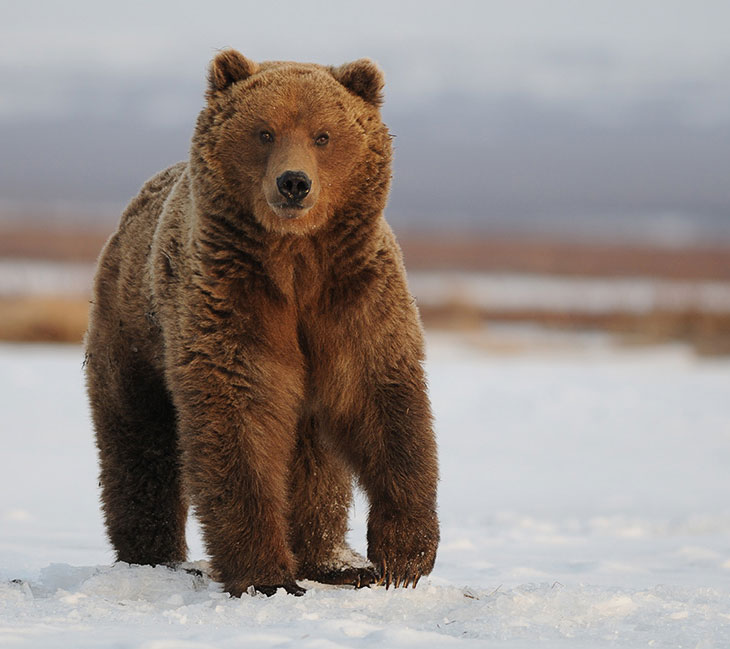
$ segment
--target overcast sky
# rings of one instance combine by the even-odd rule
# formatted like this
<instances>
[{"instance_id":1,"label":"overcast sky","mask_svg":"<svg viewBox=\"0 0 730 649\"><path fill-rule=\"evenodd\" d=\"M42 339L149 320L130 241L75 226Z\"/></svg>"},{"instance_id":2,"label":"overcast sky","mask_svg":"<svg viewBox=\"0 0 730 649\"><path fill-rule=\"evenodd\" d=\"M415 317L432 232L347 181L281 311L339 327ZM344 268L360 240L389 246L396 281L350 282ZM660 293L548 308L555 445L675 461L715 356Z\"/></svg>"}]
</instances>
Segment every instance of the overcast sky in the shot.
<instances>
[{"instance_id":1,"label":"overcast sky","mask_svg":"<svg viewBox=\"0 0 730 649\"><path fill-rule=\"evenodd\" d=\"M75 110L63 86L69 77L90 75L159 77L198 81L215 49L232 45L254 59L293 59L333 63L363 56L375 57L387 70L390 94L397 98L425 97L449 89L464 89L471 93L521 93L548 102L570 102L608 118L628 105L662 94L683 93L687 119L727 121L730 102L730 4L725 0L529 0L422 2L369 0L364 3L315 0L263 2L127 1L123 3L83 0L54 1L32 0L28 2L4 2L0 24L0 75L11 84L3 86L0 109L5 116L22 111Z\"/></svg>"},{"instance_id":2,"label":"overcast sky","mask_svg":"<svg viewBox=\"0 0 730 649\"><path fill-rule=\"evenodd\" d=\"M426 2L369 0L365 3L310 0L306 2L178 1L109 3L97 0L3 2L0 16L0 127L11 134L5 155L0 149L0 168L9 180L0 181L0 202L20 200L18 157L26 150L18 132L20 128L36 158L22 161L23 177L54 172L44 161L43 142L55 138L54 122L71 132L85 122L108 123L92 136L97 139L111 123L119 124L119 137L130 140L125 128L169 130L184 155L191 126L201 105L206 66L219 47L234 46L253 59L306 60L330 64L367 56L379 61L387 76L385 116L398 135L402 161L416 160L415 151L432 133L457 130L472 159L479 160L477 148L495 141L495 129L513 114L524 121L508 125L514 134L513 149L528 151L529 141L520 132L581 140L581 131L570 132L572 120L583 129L615 130L622 148L615 160L635 158L629 147L638 125L662 126L654 139L675 139L671 155L681 155L686 138L691 137L688 173L675 169L672 174L696 174L698 198L711 196L712 209L724 210L718 166L730 161L722 157L724 128L730 134L730 3L725 0L527 0ZM127 180L122 190L109 187L112 201L131 190ZM708 181L705 140L716 171ZM645 167L661 166L662 152L644 163ZM43 199L51 181L31 192ZM56 184L70 188L73 178ZM83 156L91 145L79 143ZM655 171L671 185L670 175ZM69 153L68 142L57 144ZM552 194L561 193L559 181Z\"/></svg>"}]
</instances>

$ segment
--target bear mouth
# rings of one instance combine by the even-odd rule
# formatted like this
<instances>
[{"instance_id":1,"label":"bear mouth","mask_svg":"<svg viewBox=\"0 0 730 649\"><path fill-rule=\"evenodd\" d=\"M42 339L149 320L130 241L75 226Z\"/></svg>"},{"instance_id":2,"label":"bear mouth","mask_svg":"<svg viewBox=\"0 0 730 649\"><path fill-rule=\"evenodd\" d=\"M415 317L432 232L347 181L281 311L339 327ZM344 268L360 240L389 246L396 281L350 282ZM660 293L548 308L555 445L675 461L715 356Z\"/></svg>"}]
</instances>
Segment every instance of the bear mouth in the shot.
<instances>
[{"instance_id":1,"label":"bear mouth","mask_svg":"<svg viewBox=\"0 0 730 649\"><path fill-rule=\"evenodd\" d=\"M282 219L289 220L299 218L308 212L310 208L298 202L282 202L284 203L270 204L270 206L276 215Z\"/></svg>"}]
</instances>

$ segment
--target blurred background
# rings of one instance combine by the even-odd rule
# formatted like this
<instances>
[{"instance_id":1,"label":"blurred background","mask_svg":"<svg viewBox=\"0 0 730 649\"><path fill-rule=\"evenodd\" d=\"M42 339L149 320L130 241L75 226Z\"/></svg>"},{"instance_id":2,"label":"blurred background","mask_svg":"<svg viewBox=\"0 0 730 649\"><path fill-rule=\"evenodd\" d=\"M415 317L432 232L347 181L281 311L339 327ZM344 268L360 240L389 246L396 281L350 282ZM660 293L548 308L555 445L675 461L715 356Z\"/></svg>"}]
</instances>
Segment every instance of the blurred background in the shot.
<instances>
[{"instance_id":1,"label":"blurred background","mask_svg":"<svg viewBox=\"0 0 730 649\"><path fill-rule=\"evenodd\" d=\"M106 2L75 0L60 2L2 3L0 31L0 340L80 342L84 330L94 260L124 206L151 174L186 157L195 118L202 105L207 64L219 48L234 47L255 60L286 59L334 64L366 56L381 64L387 79L384 119L396 137L394 179L387 215L402 244L411 281L427 328L453 331L486 349L511 352L534 346L564 346L599 335L626 344L685 341L701 354L730 354L730 25L730 5L723 1L619 0L608 2L557 0L338 3L315 0L305 2Z\"/></svg>"}]
</instances>

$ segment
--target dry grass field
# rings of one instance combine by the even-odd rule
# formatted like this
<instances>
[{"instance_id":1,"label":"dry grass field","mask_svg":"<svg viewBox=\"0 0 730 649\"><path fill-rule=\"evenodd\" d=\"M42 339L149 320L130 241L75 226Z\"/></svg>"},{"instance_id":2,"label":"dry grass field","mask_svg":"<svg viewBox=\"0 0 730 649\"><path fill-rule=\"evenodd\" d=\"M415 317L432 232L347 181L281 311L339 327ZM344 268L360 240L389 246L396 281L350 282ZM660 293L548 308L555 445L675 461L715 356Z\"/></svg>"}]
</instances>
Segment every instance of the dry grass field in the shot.
<instances>
[{"instance_id":1,"label":"dry grass field","mask_svg":"<svg viewBox=\"0 0 730 649\"><path fill-rule=\"evenodd\" d=\"M702 279L730 280L730 245L706 245L681 248L669 248L645 245L572 241L548 238L497 235L427 236L401 236L401 243L409 270L445 270L454 269L485 272L509 272L610 277L648 276L664 278L697 280Z\"/></svg>"},{"instance_id":2,"label":"dry grass field","mask_svg":"<svg viewBox=\"0 0 730 649\"><path fill-rule=\"evenodd\" d=\"M458 270L489 273L524 273L555 276L615 278L626 277L652 277L676 280L730 282L730 246L711 246L676 249L499 236L404 236L400 239L410 271ZM705 311L689 308L672 310L656 309L645 312L578 313L564 310L485 308L456 300L441 304L424 304L421 308L424 324L429 328L474 330L495 323L532 323L559 330L601 330L615 334L627 343L646 344L680 340L690 344L701 354L730 354L730 312ZM80 343L85 332L89 295L0 295L0 340ZM104 230L10 226L0 226L0 259L27 259L44 261L93 263L110 231Z\"/></svg>"},{"instance_id":3,"label":"dry grass field","mask_svg":"<svg viewBox=\"0 0 730 649\"><path fill-rule=\"evenodd\" d=\"M730 245L708 245L683 248L672 248L579 241L568 241L543 237L467 234L459 235L437 234L429 236L404 233L399 238L409 270L442 270L455 269L484 272L513 272L598 276L648 276L672 278L730 280ZM69 228L57 226L31 227L0 224L0 258L22 258L67 261L94 261L112 229Z\"/></svg>"},{"instance_id":4,"label":"dry grass field","mask_svg":"<svg viewBox=\"0 0 730 649\"><path fill-rule=\"evenodd\" d=\"M87 299L80 297L35 296L22 297L0 297L0 340L15 342L56 342L81 343L86 328L89 304Z\"/></svg>"},{"instance_id":5,"label":"dry grass field","mask_svg":"<svg viewBox=\"0 0 730 649\"><path fill-rule=\"evenodd\" d=\"M71 262L95 260L112 229L100 228L63 227L56 224L28 226L12 224L3 225L0 221L0 258L15 258Z\"/></svg>"}]
</instances>

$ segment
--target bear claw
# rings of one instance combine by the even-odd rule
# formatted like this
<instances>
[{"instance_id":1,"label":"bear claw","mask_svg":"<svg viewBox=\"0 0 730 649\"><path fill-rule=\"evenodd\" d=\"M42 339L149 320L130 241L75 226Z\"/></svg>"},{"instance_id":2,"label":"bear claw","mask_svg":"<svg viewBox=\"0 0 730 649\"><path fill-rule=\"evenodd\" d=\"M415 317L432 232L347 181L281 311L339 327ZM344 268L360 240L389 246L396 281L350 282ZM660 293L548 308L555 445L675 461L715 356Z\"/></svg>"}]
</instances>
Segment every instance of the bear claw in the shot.
<instances>
[{"instance_id":1,"label":"bear claw","mask_svg":"<svg viewBox=\"0 0 730 649\"><path fill-rule=\"evenodd\" d=\"M387 591L392 584L395 589L400 587L407 588L410 586L415 589L422 575L417 571L412 578L409 571L404 575L394 573L394 571L388 569L387 561L383 559L380 563L380 577L375 583L379 586L384 584Z\"/></svg>"}]
</instances>

